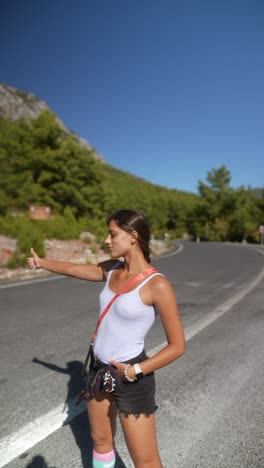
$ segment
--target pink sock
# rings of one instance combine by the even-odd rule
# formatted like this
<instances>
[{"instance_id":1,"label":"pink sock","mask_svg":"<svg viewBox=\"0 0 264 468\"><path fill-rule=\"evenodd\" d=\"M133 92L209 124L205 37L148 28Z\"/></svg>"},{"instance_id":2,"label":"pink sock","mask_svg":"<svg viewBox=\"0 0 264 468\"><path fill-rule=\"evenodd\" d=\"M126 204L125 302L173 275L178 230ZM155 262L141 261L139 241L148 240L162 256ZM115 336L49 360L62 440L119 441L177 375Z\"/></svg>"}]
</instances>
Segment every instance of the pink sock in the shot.
<instances>
[{"instance_id":1,"label":"pink sock","mask_svg":"<svg viewBox=\"0 0 264 468\"><path fill-rule=\"evenodd\" d=\"M93 467L96 468L113 468L115 464L115 454L114 450L109 451L111 452L105 453L100 453L96 452L93 448Z\"/></svg>"}]
</instances>

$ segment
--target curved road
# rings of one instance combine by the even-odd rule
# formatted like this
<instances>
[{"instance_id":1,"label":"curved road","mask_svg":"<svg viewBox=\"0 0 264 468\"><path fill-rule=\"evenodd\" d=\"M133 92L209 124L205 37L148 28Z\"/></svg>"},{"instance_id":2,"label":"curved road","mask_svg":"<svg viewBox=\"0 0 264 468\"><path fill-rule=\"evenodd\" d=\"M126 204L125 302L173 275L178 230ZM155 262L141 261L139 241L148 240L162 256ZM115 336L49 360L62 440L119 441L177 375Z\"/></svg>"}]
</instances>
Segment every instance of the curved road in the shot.
<instances>
[{"instance_id":1,"label":"curved road","mask_svg":"<svg viewBox=\"0 0 264 468\"><path fill-rule=\"evenodd\" d=\"M263 410L264 371L263 367L264 347L263 342L264 328L263 311L264 250L253 246L180 242L173 254L154 259L153 263L170 281L175 289L187 340L186 354L174 363L156 373L158 410L157 423L160 451L165 468L264 468L263 443L264 439ZM1 323L0 340L1 361L0 382L1 425L0 467L17 468L90 468L91 445L86 414L82 405L75 406L75 397L81 385L78 371L97 320L97 297L102 285L63 277L51 277L41 280L29 281L25 284L0 284ZM146 341L146 348L150 354L158 350L165 338L158 319ZM118 427L117 445L119 456L117 468L133 466L127 453L120 429Z\"/></svg>"}]
</instances>

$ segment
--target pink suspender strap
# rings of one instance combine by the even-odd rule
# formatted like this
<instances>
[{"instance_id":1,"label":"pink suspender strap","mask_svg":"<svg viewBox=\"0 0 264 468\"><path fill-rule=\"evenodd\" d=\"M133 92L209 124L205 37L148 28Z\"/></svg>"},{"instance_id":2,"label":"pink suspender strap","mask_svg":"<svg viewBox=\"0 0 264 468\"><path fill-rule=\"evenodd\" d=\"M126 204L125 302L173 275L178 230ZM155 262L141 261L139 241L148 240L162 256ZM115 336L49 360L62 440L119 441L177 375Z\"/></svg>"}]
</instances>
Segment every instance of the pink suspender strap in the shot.
<instances>
[{"instance_id":1,"label":"pink suspender strap","mask_svg":"<svg viewBox=\"0 0 264 468\"><path fill-rule=\"evenodd\" d=\"M152 267L144 271L138 275L126 284L112 299L101 314L100 314L92 340L92 342L94 342L98 332L99 327L103 319L116 299L127 290L133 286L135 284L141 280L146 278L152 274L158 272L158 270L157 269Z\"/></svg>"}]
</instances>

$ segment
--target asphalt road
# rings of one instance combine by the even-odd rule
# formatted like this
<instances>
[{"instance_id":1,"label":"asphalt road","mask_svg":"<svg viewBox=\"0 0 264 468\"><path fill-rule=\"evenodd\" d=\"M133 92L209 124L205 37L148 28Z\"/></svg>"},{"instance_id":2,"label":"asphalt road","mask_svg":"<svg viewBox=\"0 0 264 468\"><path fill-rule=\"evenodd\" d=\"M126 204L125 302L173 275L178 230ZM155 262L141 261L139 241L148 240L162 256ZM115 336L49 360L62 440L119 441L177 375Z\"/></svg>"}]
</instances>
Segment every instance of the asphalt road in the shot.
<instances>
[{"instance_id":1,"label":"asphalt road","mask_svg":"<svg viewBox=\"0 0 264 468\"><path fill-rule=\"evenodd\" d=\"M157 427L161 457L165 468L264 468L264 370L263 366L264 350L263 338L264 330L263 282L264 278L264 249L241 245L180 242L177 253L156 259L152 262L171 282L175 289L187 340L186 354L174 363L156 373L158 410L157 415ZM97 320L97 296L103 285L62 277L53 277L20 285L0 285L0 305L1 309L0 348L1 355L0 388L1 421L0 428L0 467L13 468L91 468L91 445L87 416L82 405L76 408L75 397L81 387L79 370ZM158 319L146 340L146 348L150 354L159 348L166 339ZM132 467L121 432L118 427L117 444L119 455L117 468Z\"/></svg>"}]
</instances>

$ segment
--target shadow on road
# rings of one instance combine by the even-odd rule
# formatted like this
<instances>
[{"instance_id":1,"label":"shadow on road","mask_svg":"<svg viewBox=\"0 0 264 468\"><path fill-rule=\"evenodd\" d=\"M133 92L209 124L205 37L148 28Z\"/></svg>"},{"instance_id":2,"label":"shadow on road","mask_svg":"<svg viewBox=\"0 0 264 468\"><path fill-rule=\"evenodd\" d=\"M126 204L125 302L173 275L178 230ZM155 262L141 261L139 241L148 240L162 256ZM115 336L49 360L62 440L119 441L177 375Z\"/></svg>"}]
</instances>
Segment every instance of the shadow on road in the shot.
<instances>
[{"instance_id":1,"label":"shadow on road","mask_svg":"<svg viewBox=\"0 0 264 468\"><path fill-rule=\"evenodd\" d=\"M35 456L29 464L27 464L25 468L49 468L43 456L38 455L36 456ZM54 467L49 467L52 468L56 468Z\"/></svg>"},{"instance_id":2,"label":"shadow on road","mask_svg":"<svg viewBox=\"0 0 264 468\"><path fill-rule=\"evenodd\" d=\"M76 406L77 396L83 388L83 380L81 376L82 362L78 361L69 361L64 368L48 362L46 362L34 357L32 361L45 367L53 371L69 375L68 389L65 401L65 405L67 408L67 416L63 424L64 425L69 425L74 437L76 444L79 448L81 456L82 464L82 468L92 468L92 439L91 439L89 422L87 412L84 411L76 417ZM36 456L26 468L56 468L54 467L49 467L42 456ZM125 468L125 466L120 458L118 454L117 455L116 468Z\"/></svg>"}]
</instances>

